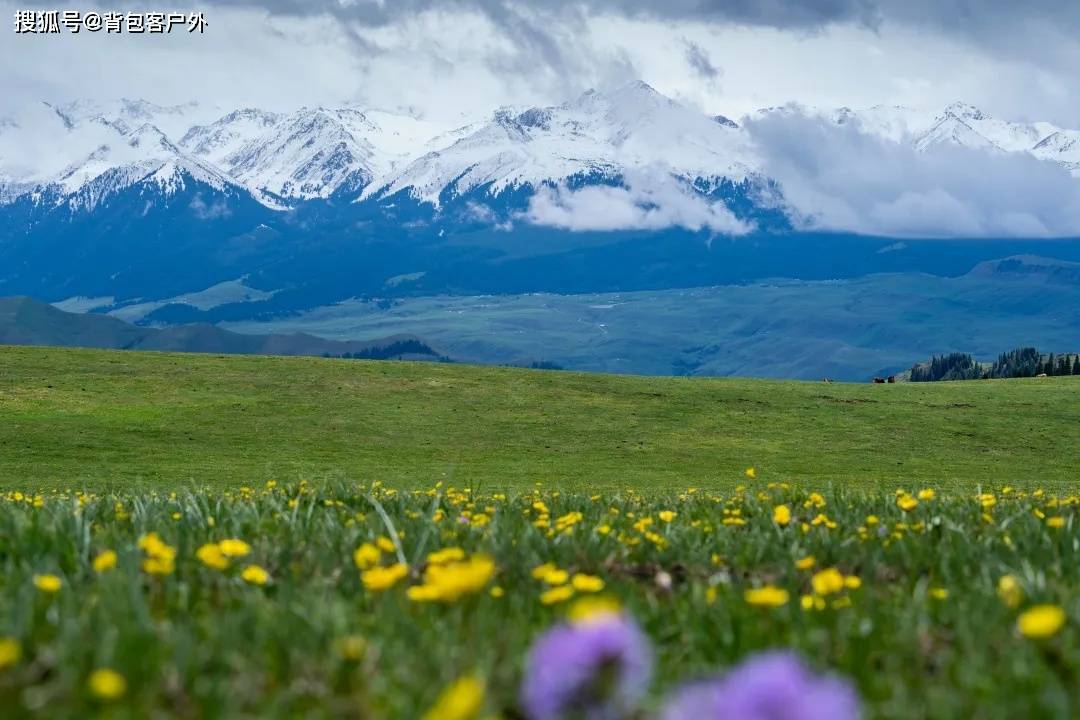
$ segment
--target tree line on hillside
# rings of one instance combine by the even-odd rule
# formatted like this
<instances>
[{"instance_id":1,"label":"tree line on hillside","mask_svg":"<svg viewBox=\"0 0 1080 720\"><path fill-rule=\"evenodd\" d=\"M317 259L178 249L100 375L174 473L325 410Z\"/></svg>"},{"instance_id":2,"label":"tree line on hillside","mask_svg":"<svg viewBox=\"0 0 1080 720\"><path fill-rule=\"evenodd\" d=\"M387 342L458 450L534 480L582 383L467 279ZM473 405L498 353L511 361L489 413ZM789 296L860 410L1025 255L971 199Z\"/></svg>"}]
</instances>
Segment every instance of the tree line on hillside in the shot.
<instances>
[{"instance_id":1,"label":"tree line on hillside","mask_svg":"<svg viewBox=\"0 0 1080 720\"><path fill-rule=\"evenodd\" d=\"M439 362L453 362L451 358L440 354L427 344L415 339L407 339L392 342L388 344L335 355L325 353L323 357L335 357L343 359L372 360L383 360L397 358L403 356L428 356Z\"/></svg>"},{"instance_id":2,"label":"tree line on hillside","mask_svg":"<svg viewBox=\"0 0 1080 720\"><path fill-rule=\"evenodd\" d=\"M1031 347L1022 347L1001 354L993 363L978 362L968 353L952 353L932 357L929 362L915 364L910 371L910 382L921 382L1026 377L1080 375L1080 353L1044 354Z\"/></svg>"}]
</instances>

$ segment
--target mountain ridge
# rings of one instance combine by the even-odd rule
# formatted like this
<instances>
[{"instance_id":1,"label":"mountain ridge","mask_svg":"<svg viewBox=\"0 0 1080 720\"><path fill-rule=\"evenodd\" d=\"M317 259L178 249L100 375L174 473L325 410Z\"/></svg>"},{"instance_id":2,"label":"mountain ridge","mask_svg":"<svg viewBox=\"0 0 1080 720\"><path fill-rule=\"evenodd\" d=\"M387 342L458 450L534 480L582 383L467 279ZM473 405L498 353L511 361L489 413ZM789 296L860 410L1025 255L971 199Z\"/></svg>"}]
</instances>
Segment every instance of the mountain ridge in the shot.
<instances>
[{"instance_id":1,"label":"mountain ridge","mask_svg":"<svg viewBox=\"0 0 1080 720\"><path fill-rule=\"evenodd\" d=\"M107 135L96 142L70 142L87 149L64 165L68 172L38 171L9 162L0 143L0 204L56 184L68 195L110 170L151 159L160 162L162 151L217 186L236 186L272 208L340 195L356 200L385 199L407 190L414 199L437 206L448 189L461 196L481 186L492 196L514 187L556 184L581 174L621 178L636 170L657 166L688 182L721 178L736 182L763 174L745 127L748 119L795 112L827 119L837 124L857 123L863 131L927 151L942 143L1006 152L1024 152L1080 172L1080 130L1061 128L1046 122L1018 123L997 119L970 105L957 101L934 113L881 104L860 111L845 107L830 110L794 105L761 109L738 122L683 105L639 81L606 91L590 90L560 105L497 109L479 122L452 129L409 116L348 106L303 108L287 114L252 107L232 110L203 121L212 111L195 103L166 107L135 99L108 103L77 101L63 105L43 104L60 122L60 128L41 129L55 141L64 132L75 138L99 132ZM15 119L5 119L3 137L26 129Z\"/></svg>"},{"instance_id":2,"label":"mountain ridge","mask_svg":"<svg viewBox=\"0 0 1080 720\"><path fill-rule=\"evenodd\" d=\"M376 359L446 359L416 335L402 333L368 341L348 341L328 340L304 333L240 334L205 323L195 323L158 328L133 325L108 315L70 313L26 296L0 297L0 345L25 345L134 350L172 351L226 354L356 357Z\"/></svg>"}]
</instances>

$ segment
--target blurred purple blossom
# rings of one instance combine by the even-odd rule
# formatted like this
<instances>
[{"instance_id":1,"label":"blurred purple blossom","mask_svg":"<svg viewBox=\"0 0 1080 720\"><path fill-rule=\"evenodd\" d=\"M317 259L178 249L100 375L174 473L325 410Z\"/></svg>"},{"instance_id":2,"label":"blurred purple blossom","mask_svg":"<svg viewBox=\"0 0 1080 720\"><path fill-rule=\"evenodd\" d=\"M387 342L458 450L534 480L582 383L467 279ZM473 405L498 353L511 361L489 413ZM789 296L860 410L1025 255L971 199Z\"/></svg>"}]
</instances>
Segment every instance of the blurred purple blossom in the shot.
<instances>
[{"instance_id":1,"label":"blurred purple blossom","mask_svg":"<svg viewBox=\"0 0 1080 720\"><path fill-rule=\"evenodd\" d=\"M632 620L622 613L608 613L574 623L564 623L551 628L535 642L527 660L521 698L528 717L534 720L557 720L571 717L592 720L612 720L623 717L648 689L652 667L652 654L649 641Z\"/></svg>"},{"instance_id":2,"label":"blurred purple blossom","mask_svg":"<svg viewBox=\"0 0 1080 720\"><path fill-rule=\"evenodd\" d=\"M722 677L685 686L669 701L662 714L662 720L857 720L860 714L857 694L849 683L839 678L815 675L795 654L787 652L769 652L751 658Z\"/></svg>"}]
</instances>

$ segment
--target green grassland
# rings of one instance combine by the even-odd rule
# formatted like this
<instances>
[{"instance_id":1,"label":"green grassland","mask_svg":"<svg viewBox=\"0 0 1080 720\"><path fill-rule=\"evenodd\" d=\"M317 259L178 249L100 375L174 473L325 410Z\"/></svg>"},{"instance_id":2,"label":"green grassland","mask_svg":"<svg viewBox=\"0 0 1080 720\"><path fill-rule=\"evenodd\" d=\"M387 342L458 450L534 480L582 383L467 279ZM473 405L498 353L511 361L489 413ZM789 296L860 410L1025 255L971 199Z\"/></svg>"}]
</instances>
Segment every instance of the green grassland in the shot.
<instances>
[{"instance_id":1,"label":"green grassland","mask_svg":"<svg viewBox=\"0 0 1080 720\"><path fill-rule=\"evenodd\" d=\"M723 672L763 649L787 648L816 669L846 678L862 698L864 720L1075 719L1080 705L1080 559L1076 511L1080 498L999 488L978 497L919 489L919 498L762 484L745 492L625 493L587 494L525 490L507 495L455 492L451 487L406 493L367 485L278 485L251 489L108 494L0 493L0 701L5 718L354 718L365 720L535 720L519 698L530 646L583 598L609 597L639 625L656 652L654 681L640 684L642 712L605 715L616 720L657 720L662 702L683 682ZM427 714L442 690L464 676L484 688L472 706ZM461 564L442 565L452 582L436 597L415 595L424 586L440 588L431 568L450 549L490 563L480 574ZM598 689L618 666L596 667ZM822 718L806 707L784 718ZM93 678L106 668L115 681L102 685ZM374 582L373 576L396 569L392 581ZM558 720L595 716L569 711ZM1031 614L1057 616L1031 625ZM777 521L778 505L791 514Z\"/></svg>"},{"instance_id":2,"label":"green grassland","mask_svg":"<svg viewBox=\"0 0 1080 720\"><path fill-rule=\"evenodd\" d=\"M865 720L1075 718L1080 704L1080 571L1076 449L1080 447L1080 381L1071 378L884 385L617 376L439 364L22 348L0 348L0 707L12 718L275 717L455 720L536 718L518 691L530 675L529 648L592 597L619 608L619 622L636 623L655 651L655 675L619 720L653 720L682 682L723 672L766 649L788 648L815 669L844 678L860 696ZM464 677L475 691L464 706L444 707L440 699ZM613 667L604 660L581 697L601 696ZM581 717L574 705L558 718Z\"/></svg>"},{"instance_id":3,"label":"green grassland","mask_svg":"<svg viewBox=\"0 0 1080 720\"><path fill-rule=\"evenodd\" d=\"M886 385L622 376L439 364L0 347L0 486L10 488L88 488L258 485L272 478L284 481L383 481L399 487L426 487L439 479L490 490L543 484L565 488L654 489L731 486L743 468L754 465L763 479L871 487L930 484L938 487L1036 483L1047 487L1076 481L1080 443L1080 382L1073 378Z\"/></svg>"}]
</instances>

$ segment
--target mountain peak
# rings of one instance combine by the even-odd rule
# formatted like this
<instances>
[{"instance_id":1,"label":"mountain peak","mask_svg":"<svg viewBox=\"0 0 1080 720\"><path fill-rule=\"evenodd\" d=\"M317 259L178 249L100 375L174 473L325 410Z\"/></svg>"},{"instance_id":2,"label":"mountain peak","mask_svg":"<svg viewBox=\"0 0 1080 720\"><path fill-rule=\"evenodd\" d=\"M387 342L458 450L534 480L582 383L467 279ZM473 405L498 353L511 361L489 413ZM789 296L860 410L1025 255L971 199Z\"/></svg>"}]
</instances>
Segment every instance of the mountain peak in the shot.
<instances>
[{"instance_id":1,"label":"mountain peak","mask_svg":"<svg viewBox=\"0 0 1080 720\"><path fill-rule=\"evenodd\" d=\"M972 105L961 101L956 101L945 107L944 114L947 116L952 116L965 121L979 121L988 119L988 116L979 109Z\"/></svg>"}]
</instances>

